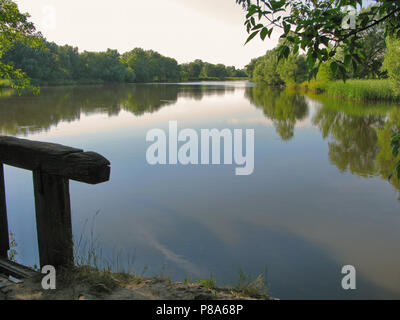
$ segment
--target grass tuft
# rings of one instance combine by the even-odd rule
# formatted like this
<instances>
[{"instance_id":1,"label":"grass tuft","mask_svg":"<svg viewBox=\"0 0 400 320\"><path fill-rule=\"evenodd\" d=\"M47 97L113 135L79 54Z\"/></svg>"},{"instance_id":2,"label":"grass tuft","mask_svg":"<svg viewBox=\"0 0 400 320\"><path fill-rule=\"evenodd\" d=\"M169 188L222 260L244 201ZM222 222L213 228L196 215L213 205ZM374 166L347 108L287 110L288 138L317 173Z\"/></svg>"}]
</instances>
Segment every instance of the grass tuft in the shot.
<instances>
[{"instance_id":1,"label":"grass tuft","mask_svg":"<svg viewBox=\"0 0 400 320\"><path fill-rule=\"evenodd\" d=\"M267 273L267 267L265 273L259 275L255 278L249 274L245 274L243 270L239 270L239 279L234 289L237 293L254 298L268 297L268 285L266 281Z\"/></svg>"}]
</instances>

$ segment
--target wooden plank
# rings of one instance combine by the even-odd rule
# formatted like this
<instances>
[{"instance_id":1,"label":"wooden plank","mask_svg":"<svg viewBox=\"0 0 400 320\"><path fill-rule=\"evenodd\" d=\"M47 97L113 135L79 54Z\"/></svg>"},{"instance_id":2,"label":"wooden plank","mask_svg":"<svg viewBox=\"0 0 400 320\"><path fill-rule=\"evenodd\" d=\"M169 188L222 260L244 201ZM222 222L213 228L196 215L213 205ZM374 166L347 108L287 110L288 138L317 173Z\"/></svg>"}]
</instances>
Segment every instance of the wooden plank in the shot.
<instances>
[{"instance_id":1,"label":"wooden plank","mask_svg":"<svg viewBox=\"0 0 400 320\"><path fill-rule=\"evenodd\" d=\"M19 279L30 278L32 278L38 275L39 275L39 273L27 267L0 257L0 273L2 273L8 276L12 276Z\"/></svg>"},{"instance_id":2,"label":"wooden plank","mask_svg":"<svg viewBox=\"0 0 400 320\"><path fill-rule=\"evenodd\" d=\"M60 176L52 175L38 171L34 171L33 174L36 216L40 263L41 267L47 265L51 265L57 268L61 266L68 266L73 264L73 252L72 233L69 184L68 179Z\"/></svg>"},{"instance_id":3,"label":"wooden plank","mask_svg":"<svg viewBox=\"0 0 400 320\"><path fill-rule=\"evenodd\" d=\"M2 163L0 163L0 257L6 258L8 257L9 243L9 235L7 215L5 188L4 171L4 167Z\"/></svg>"},{"instance_id":4,"label":"wooden plank","mask_svg":"<svg viewBox=\"0 0 400 320\"><path fill-rule=\"evenodd\" d=\"M57 144L33 141L6 136L0 136L0 162L9 165L33 171L38 170L45 173L62 176L69 179L91 184L98 184L109 180L110 176L110 163L107 159L95 152L83 152L83 150L69 147Z\"/></svg>"}]
</instances>

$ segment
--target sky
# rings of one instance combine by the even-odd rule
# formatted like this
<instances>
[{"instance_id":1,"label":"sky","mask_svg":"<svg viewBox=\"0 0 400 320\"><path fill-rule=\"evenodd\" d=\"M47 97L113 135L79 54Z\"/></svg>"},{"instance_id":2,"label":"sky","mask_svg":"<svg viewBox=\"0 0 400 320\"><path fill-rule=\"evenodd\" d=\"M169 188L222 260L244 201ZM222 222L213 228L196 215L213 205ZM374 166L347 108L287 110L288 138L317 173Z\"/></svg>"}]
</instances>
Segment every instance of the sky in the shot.
<instances>
[{"instance_id":1,"label":"sky","mask_svg":"<svg viewBox=\"0 0 400 320\"><path fill-rule=\"evenodd\" d=\"M262 55L277 44L278 34L276 33L264 42L257 38L244 45L248 35L244 27L245 13L241 7L232 0L80 0L15 0L22 12L29 12L36 27L45 37L49 41L53 41L60 45L66 44L78 47L80 51L103 51L108 48L115 49L122 53L137 47L154 50L166 56L173 57L180 63L189 62L198 59L212 63L221 63L241 68L249 63L251 59Z\"/></svg>"}]
</instances>

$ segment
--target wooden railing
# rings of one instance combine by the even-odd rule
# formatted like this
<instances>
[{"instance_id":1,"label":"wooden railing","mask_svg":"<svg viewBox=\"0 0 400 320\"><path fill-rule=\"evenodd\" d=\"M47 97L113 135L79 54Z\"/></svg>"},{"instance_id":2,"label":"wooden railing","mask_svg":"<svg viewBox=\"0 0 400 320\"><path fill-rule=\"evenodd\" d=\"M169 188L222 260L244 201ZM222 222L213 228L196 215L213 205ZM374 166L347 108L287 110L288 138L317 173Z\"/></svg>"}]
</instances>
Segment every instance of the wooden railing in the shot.
<instances>
[{"instance_id":1,"label":"wooden railing","mask_svg":"<svg viewBox=\"0 0 400 320\"><path fill-rule=\"evenodd\" d=\"M69 179L90 184L97 184L110 180L110 162L99 154L56 144L33 141L6 136L0 136L0 257L7 258L9 248L9 236L3 164L33 171L33 179L37 229L40 266L51 265L55 267L66 266L73 264L73 251Z\"/></svg>"}]
</instances>

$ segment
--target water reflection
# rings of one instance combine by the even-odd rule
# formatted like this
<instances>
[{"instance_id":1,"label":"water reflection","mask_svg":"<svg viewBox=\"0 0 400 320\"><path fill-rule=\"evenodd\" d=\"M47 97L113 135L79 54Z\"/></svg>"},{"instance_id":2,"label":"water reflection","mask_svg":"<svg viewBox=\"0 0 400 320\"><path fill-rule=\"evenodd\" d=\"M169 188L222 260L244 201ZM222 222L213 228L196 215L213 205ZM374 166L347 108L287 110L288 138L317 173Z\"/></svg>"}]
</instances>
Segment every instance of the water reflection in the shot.
<instances>
[{"instance_id":1,"label":"water reflection","mask_svg":"<svg viewBox=\"0 0 400 320\"><path fill-rule=\"evenodd\" d=\"M321 96L304 96L295 92L276 90L244 83L134 85L44 89L39 97L25 96L0 98L0 130L4 133L80 147L98 152L109 158L112 164L112 180L108 183L89 188L81 184L71 183L74 235L79 238L83 222L100 209L96 226L104 252L111 255L114 249L134 250L137 254L136 268L140 273L146 265L157 273L164 263L168 263L174 279L181 280L189 276L207 277L211 273L225 285L237 281L239 267L256 276L268 265L271 293L281 298L303 298L400 297L398 245L400 241L398 230L400 226L399 204L386 178L394 164L389 145L391 133L400 126L400 110L394 105L371 105ZM204 128L254 128L256 133L255 172L252 176L238 178L232 174L233 169L223 166L200 167L169 166L151 167L145 161L146 144L145 135L150 128L167 127L168 120L179 120L179 127ZM32 247L35 239L32 191L28 189L31 177L8 167L7 184L10 224L18 239L21 263L33 264L35 259ZM359 290L350 294L340 289L341 266L350 263L357 266ZM393 181L393 186L400 191L399 182Z\"/></svg>"},{"instance_id":2,"label":"water reflection","mask_svg":"<svg viewBox=\"0 0 400 320\"><path fill-rule=\"evenodd\" d=\"M265 118L271 121L282 140L289 141L294 137L295 128L298 123L310 117L309 107L310 101L317 102L316 114L311 119L313 125L319 129L323 138L328 140L330 161L342 172L349 172L364 177L379 176L386 180L397 160L392 157L389 140L391 136L400 126L400 110L395 104L373 103L335 99L321 95L311 95L307 97L297 92L257 85L216 83L205 83L130 85L64 87L44 88L39 96L17 96L9 90L3 90L3 94L0 98L0 130L2 134L21 136L46 131L62 122L70 122L78 120L84 115L104 114L109 117L118 116L122 110L138 116L159 111L161 108L175 104L180 98L191 99L199 102L205 97L215 96L222 97L228 93L232 94L239 88L244 90L244 96L256 107L262 109ZM400 183L395 177L391 182L396 190L400 191Z\"/></svg>"},{"instance_id":3,"label":"water reflection","mask_svg":"<svg viewBox=\"0 0 400 320\"><path fill-rule=\"evenodd\" d=\"M308 106L304 96L300 94L286 90L285 91L275 88L271 88L263 86L248 87L245 94L251 102L253 104L257 107L263 109L264 115L273 121L277 132L283 140L290 140L294 135L294 128L297 121L304 120L308 115Z\"/></svg>"},{"instance_id":4,"label":"water reflection","mask_svg":"<svg viewBox=\"0 0 400 320\"><path fill-rule=\"evenodd\" d=\"M201 100L206 96L223 95L227 92L233 92L236 88L228 86L206 86L202 85L194 86L166 84L153 84L151 85L129 85L65 87L43 88L40 95L36 97L28 95L20 97L15 95L10 95L0 98L0 133L11 135L26 135L47 130L63 121L68 122L79 120L82 114L88 115L96 113L106 114L111 117L119 114L122 109L137 116L158 111L162 107L173 104L181 97Z\"/></svg>"},{"instance_id":5,"label":"water reflection","mask_svg":"<svg viewBox=\"0 0 400 320\"><path fill-rule=\"evenodd\" d=\"M310 97L320 105L312 119L313 124L320 130L324 139L328 139L329 157L332 163L342 172L348 171L363 177L381 176L385 181L393 169L396 162L392 155L390 147L391 136L400 126L400 110L395 104L373 103L335 99L321 95ZM263 109L264 115L273 121L277 132L283 140L293 139L295 126L297 122L305 119L309 114L309 107L305 96L297 92L263 87L265 86L258 86L246 89L246 97L257 107ZM391 182L398 191L400 182L395 178Z\"/></svg>"},{"instance_id":6,"label":"water reflection","mask_svg":"<svg viewBox=\"0 0 400 320\"><path fill-rule=\"evenodd\" d=\"M349 171L353 174L363 177L367 177L380 176L382 179L387 180L394 167L397 160L393 158L390 146L391 136L400 126L400 109L394 104L374 104L365 102L330 99L326 97L317 97L322 103L315 116L312 121L320 130L324 139L329 139L329 157L332 163L336 165L341 172ZM391 181L396 190L400 190L400 185L398 180L395 176Z\"/></svg>"},{"instance_id":7,"label":"water reflection","mask_svg":"<svg viewBox=\"0 0 400 320\"><path fill-rule=\"evenodd\" d=\"M379 150L377 134L377 130L383 127L385 122L385 116L373 115L369 115L361 116L348 114L344 111L336 111L326 107L319 109L314 119L314 123L318 126L324 138L331 138L329 144L329 156L333 164L335 164L341 172L350 171L351 173L366 177L376 174L376 165L375 163Z\"/></svg>"},{"instance_id":8,"label":"water reflection","mask_svg":"<svg viewBox=\"0 0 400 320\"><path fill-rule=\"evenodd\" d=\"M398 160L393 157L391 148L389 142L394 132L400 131L400 111L399 107L394 107L389 113L386 121L383 127L377 130L378 144L380 148L379 152L377 156L377 162L379 170L379 173L384 179L389 176L396 164ZM400 202L400 182L395 176L391 181L392 185L398 190L399 200Z\"/></svg>"}]
</instances>

